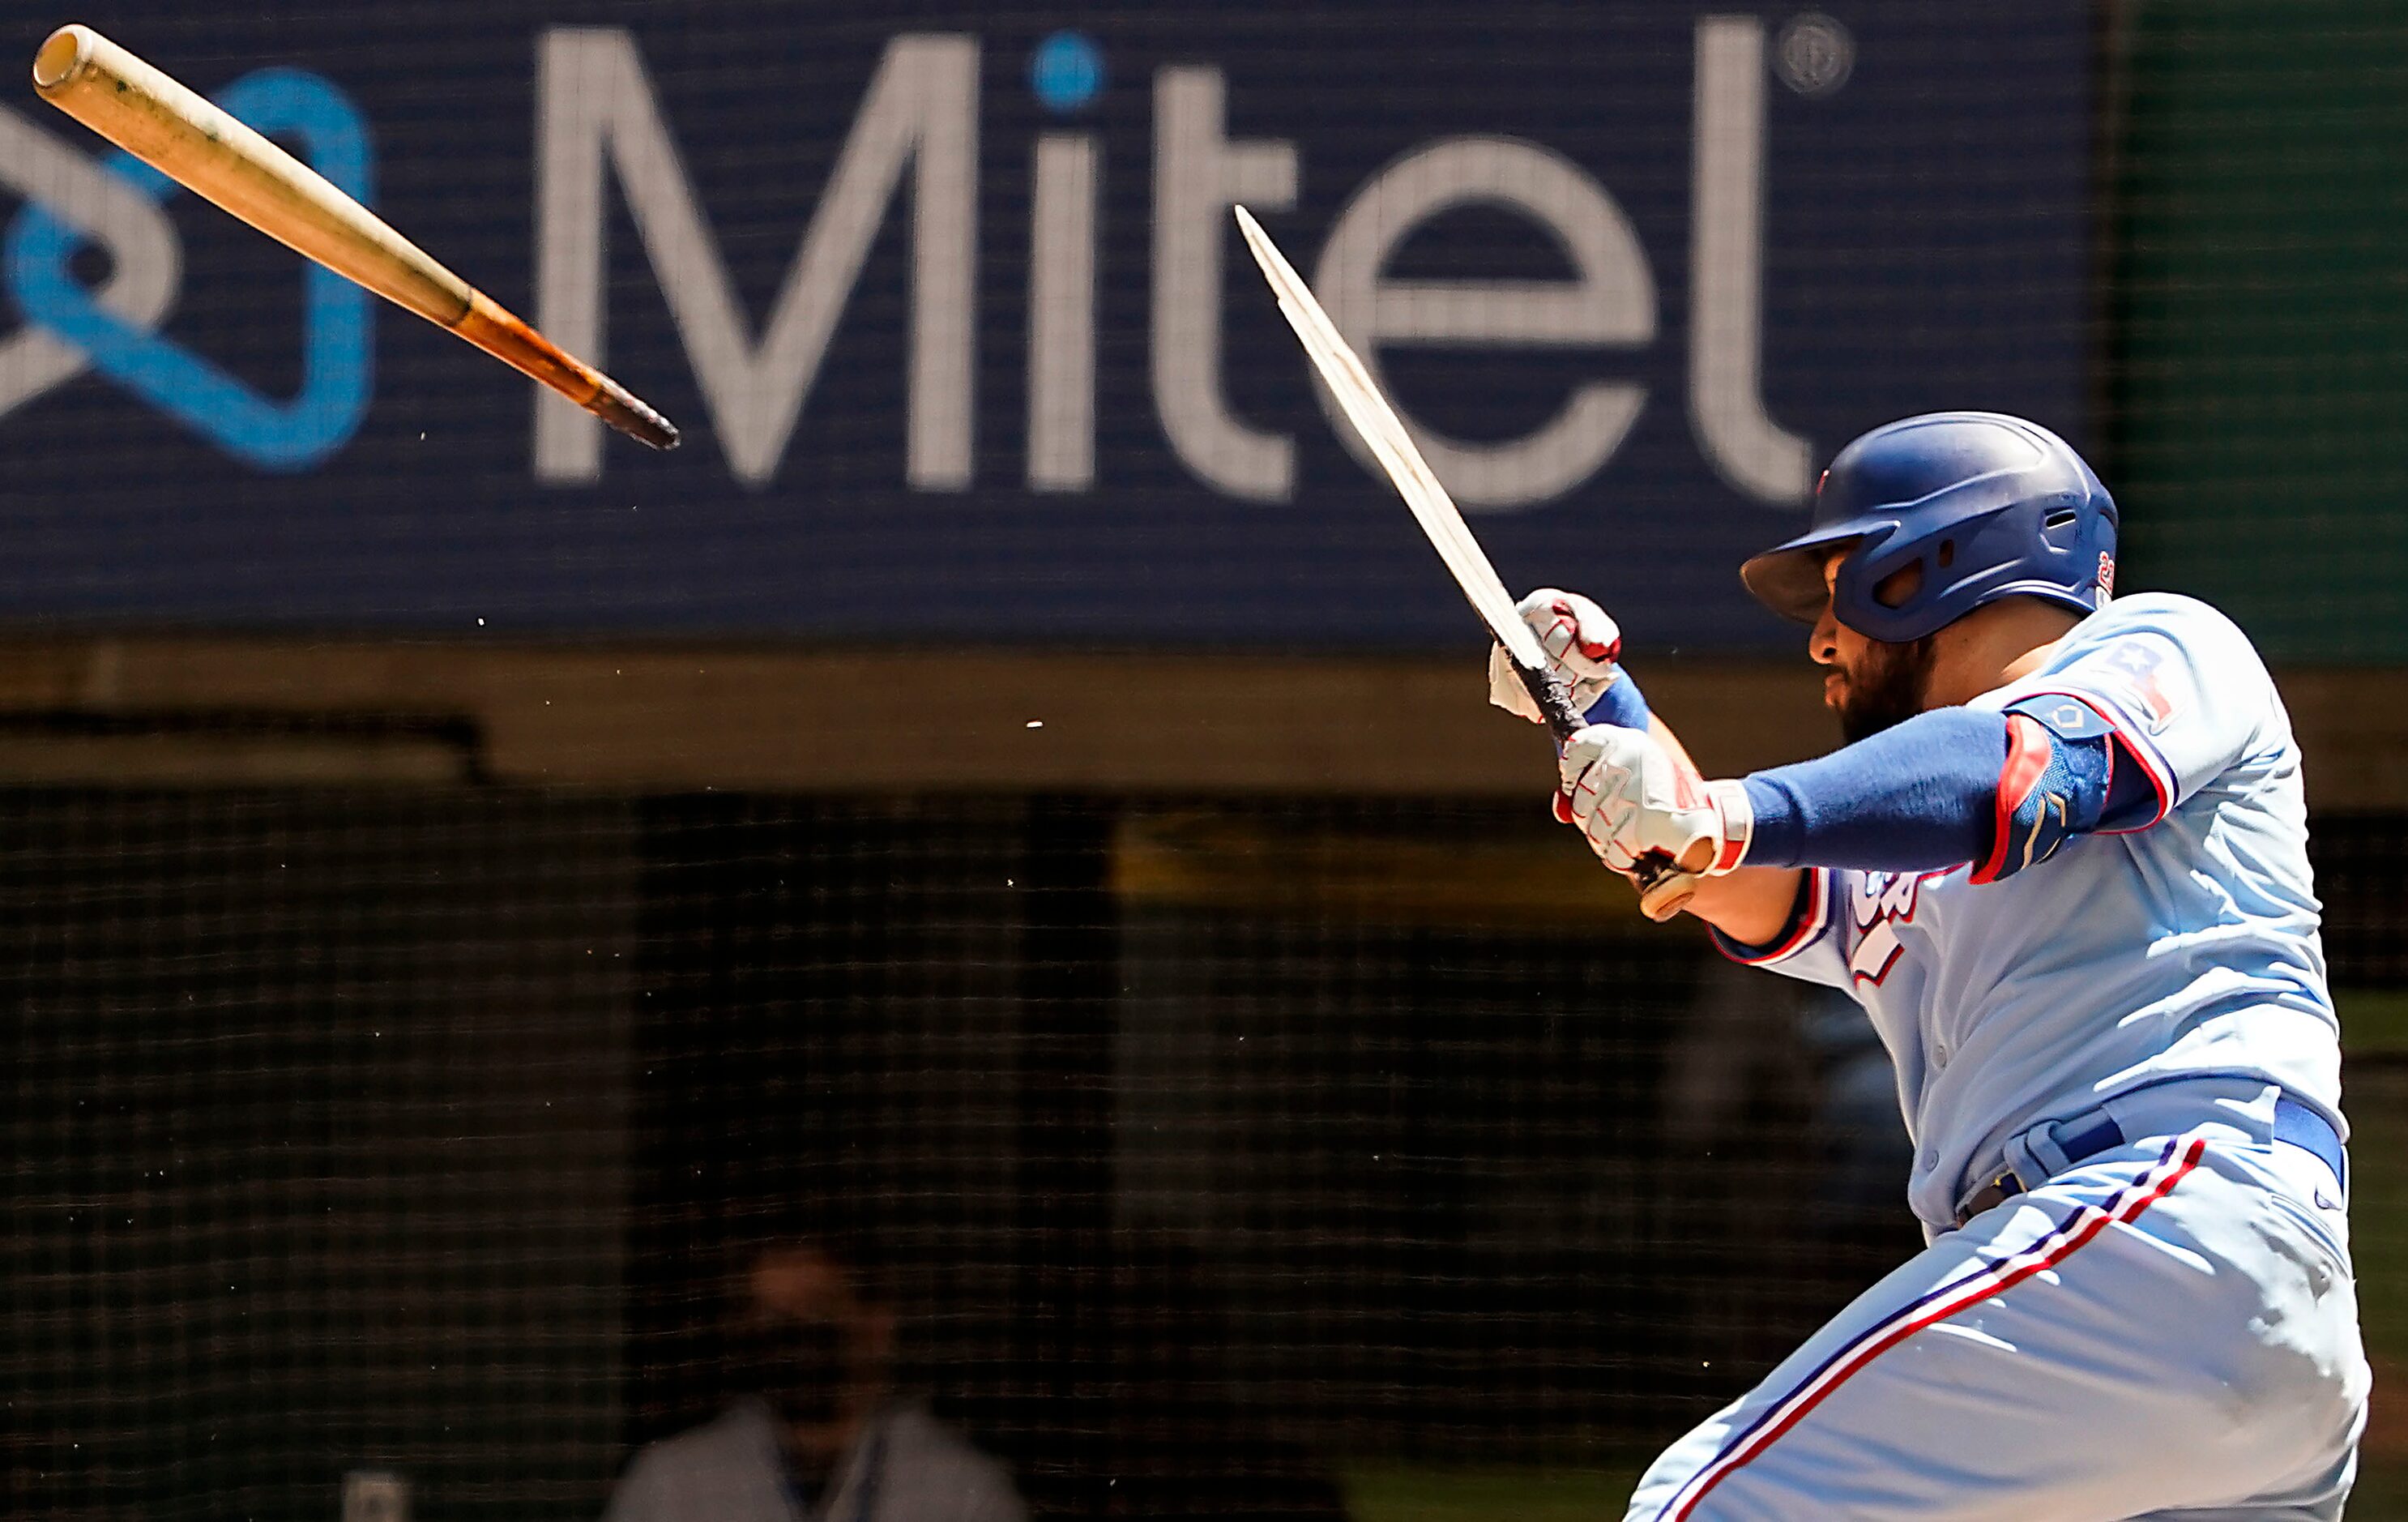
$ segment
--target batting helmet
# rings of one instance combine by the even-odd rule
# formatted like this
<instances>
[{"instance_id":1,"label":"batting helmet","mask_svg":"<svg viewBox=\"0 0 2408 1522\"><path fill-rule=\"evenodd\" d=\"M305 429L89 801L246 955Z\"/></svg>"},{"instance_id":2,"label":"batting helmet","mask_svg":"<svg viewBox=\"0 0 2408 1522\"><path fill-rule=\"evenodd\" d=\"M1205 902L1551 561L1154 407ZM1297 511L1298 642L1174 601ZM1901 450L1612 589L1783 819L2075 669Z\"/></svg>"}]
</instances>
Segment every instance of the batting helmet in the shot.
<instances>
[{"instance_id":1,"label":"batting helmet","mask_svg":"<svg viewBox=\"0 0 2408 1522\"><path fill-rule=\"evenodd\" d=\"M1919 415L1870 430L1840 451L1817 487L1810 530L1743 563L1742 578L1756 598L1786 617L1812 625L1827 603L1824 565L1832 548L1850 545L1827 596L1837 619L1868 638L1903 643L1933 633L1978 606L2011 596L2036 596L2088 614L2105 603L2112 590L2118 510L2101 482L2074 451L2050 431L2021 419L1983 411Z\"/></svg>"}]
</instances>

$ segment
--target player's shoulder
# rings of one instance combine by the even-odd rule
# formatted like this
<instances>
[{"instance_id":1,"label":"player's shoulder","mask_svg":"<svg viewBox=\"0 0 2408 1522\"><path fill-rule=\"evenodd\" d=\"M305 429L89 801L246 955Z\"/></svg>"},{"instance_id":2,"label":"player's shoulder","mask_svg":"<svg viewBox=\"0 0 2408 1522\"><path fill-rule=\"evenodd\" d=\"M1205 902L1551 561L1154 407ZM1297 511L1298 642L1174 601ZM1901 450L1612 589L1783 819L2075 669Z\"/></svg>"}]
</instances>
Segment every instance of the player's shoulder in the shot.
<instances>
[{"instance_id":1,"label":"player's shoulder","mask_svg":"<svg viewBox=\"0 0 2408 1522\"><path fill-rule=\"evenodd\" d=\"M2074 627L2055 647L2042 668L2017 688L2017 695L2064 691L2103 700L2124 727L2155 745L2255 746L2258 737L2287 734L2287 722L2272 677L2253 644L2235 622L2206 601L2178 594L2151 592L2116 598Z\"/></svg>"},{"instance_id":2,"label":"player's shoulder","mask_svg":"<svg viewBox=\"0 0 2408 1522\"><path fill-rule=\"evenodd\" d=\"M2197 658L2213 656L2216 666L2229 669L2238 657L2254 666L2261 664L2249 636L2227 614L2203 599L2172 592L2144 592L2116 597L2076 625L2059 643L2057 664L2067 664L2088 653L2140 637L2155 637Z\"/></svg>"}]
</instances>

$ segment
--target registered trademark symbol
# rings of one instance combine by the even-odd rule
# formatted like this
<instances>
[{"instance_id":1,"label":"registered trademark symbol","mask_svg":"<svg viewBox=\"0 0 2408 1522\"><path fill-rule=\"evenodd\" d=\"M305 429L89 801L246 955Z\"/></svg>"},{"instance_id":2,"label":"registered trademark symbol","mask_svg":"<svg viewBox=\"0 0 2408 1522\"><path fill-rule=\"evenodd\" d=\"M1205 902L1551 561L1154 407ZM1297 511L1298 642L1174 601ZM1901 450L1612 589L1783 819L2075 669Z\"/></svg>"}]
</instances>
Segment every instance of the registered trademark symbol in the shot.
<instances>
[{"instance_id":1,"label":"registered trademark symbol","mask_svg":"<svg viewBox=\"0 0 2408 1522\"><path fill-rule=\"evenodd\" d=\"M1805 12L1791 19L1782 29L1775 45L1775 68L1784 83L1796 93L1811 97L1828 94L1844 84L1852 73L1856 49L1851 34L1839 21L1820 12Z\"/></svg>"}]
</instances>

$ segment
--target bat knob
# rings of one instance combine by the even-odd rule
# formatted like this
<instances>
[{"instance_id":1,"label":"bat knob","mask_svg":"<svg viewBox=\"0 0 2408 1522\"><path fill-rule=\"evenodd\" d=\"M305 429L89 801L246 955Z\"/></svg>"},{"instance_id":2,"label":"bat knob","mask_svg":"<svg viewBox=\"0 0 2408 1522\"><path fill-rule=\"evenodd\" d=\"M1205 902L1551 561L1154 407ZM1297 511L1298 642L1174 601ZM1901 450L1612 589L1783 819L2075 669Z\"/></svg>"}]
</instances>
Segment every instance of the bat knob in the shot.
<instances>
[{"instance_id":1,"label":"bat knob","mask_svg":"<svg viewBox=\"0 0 2408 1522\"><path fill-rule=\"evenodd\" d=\"M1697 892L1700 880L1698 875L1678 869L1667 860L1657 859L1641 865L1636 875L1641 912L1652 921L1661 923L1670 920L1685 909Z\"/></svg>"},{"instance_id":2,"label":"bat knob","mask_svg":"<svg viewBox=\"0 0 2408 1522\"><path fill-rule=\"evenodd\" d=\"M618 431L659 451L675 450L681 441L681 431L659 412L615 383L606 380L588 407L590 410Z\"/></svg>"}]
</instances>

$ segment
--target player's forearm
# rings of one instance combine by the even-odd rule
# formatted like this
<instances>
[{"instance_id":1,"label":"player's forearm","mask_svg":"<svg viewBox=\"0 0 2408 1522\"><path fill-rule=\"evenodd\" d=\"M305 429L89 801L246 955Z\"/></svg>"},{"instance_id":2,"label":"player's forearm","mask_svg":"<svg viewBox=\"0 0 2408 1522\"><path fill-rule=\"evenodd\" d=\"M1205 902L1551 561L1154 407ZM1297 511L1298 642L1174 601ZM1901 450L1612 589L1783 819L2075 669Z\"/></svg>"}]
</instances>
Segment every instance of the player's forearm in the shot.
<instances>
[{"instance_id":1,"label":"player's forearm","mask_svg":"<svg viewBox=\"0 0 2408 1522\"><path fill-rule=\"evenodd\" d=\"M1724 876L1701 878L1684 909L1735 941L1753 946L1770 945L1790 926L1804 873L1799 868L1742 868Z\"/></svg>"}]
</instances>

